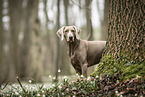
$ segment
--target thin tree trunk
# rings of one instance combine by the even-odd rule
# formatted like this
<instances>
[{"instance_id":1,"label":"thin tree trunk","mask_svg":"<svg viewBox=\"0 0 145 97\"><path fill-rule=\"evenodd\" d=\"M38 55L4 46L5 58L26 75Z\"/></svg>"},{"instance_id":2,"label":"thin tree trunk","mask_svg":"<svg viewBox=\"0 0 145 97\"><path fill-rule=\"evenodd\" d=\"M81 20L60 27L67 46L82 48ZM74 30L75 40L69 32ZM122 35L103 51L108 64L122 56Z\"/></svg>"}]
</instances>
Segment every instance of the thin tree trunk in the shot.
<instances>
[{"instance_id":1,"label":"thin tree trunk","mask_svg":"<svg viewBox=\"0 0 145 97\"><path fill-rule=\"evenodd\" d=\"M59 50L60 52L59 47L59 39L56 35L56 44L57 42L56 49L56 54L55 67L55 77L56 77L54 81L54 82L58 82L58 71L59 57ZM56 29L55 33L60 27L60 0L57 0L57 18Z\"/></svg>"},{"instance_id":2,"label":"thin tree trunk","mask_svg":"<svg viewBox=\"0 0 145 97\"><path fill-rule=\"evenodd\" d=\"M91 12L91 6L92 0L86 0L85 4L86 2L86 15L87 27L86 26L87 30L87 40L93 40L93 30L92 25Z\"/></svg>"},{"instance_id":3,"label":"thin tree trunk","mask_svg":"<svg viewBox=\"0 0 145 97\"><path fill-rule=\"evenodd\" d=\"M68 10L69 0L64 0L64 6L65 10L64 8L65 12L65 23L67 27L69 25L68 18Z\"/></svg>"},{"instance_id":4,"label":"thin tree trunk","mask_svg":"<svg viewBox=\"0 0 145 97\"><path fill-rule=\"evenodd\" d=\"M3 57L3 28L2 23L3 25L2 19L3 15L2 12L3 6L2 8L3 4L3 0L0 0L0 86L2 81L3 81L5 77L4 78L5 74L3 74L3 68L4 70L3 66L4 68L3 63L2 61L4 60L2 59Z\"/></svg>"}]
</instances>

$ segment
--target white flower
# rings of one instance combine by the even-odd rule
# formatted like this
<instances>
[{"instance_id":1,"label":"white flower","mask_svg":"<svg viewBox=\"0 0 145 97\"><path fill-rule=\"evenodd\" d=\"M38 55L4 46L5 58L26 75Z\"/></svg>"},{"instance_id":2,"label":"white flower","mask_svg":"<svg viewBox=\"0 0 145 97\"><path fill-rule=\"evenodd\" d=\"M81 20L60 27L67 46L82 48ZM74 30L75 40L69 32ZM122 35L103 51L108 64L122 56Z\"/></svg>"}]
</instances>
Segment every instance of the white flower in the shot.
<instances>
[{"instance_id":1,"label":"white flower","mask_svg":"<svg viewBox=\"0 0 145 97\"><path fill-rule=\"evenodd\" d=\"M78 76L78 73L75 74Z\"/></svg>"},{"instance_id":2,"label":"white flower","mask_svg":"<svg viewBox=\"0 0 145 97\"><path fill-rule=\"evenodd\" d=\"M115 91L116 95L118 92L119 91Z\"/></svg>"},{"instance_id":3,"label":"white flower","mask_svg":"<svg viewBox=\"0 0 145 97\"><path fill-rule=\"evenodd\" d=\"M65 76L62 78L66 79L69 77Z\"/></svg>"},{"instance_id":4,"label":"white flower","mask_svg":"<svg viewBox=\"0 0 145 97\"><path fill-rule=\"evenodd\" d=\"M40 96L40 94L37 94L37 96Z\"/></svg>"},{"instance_id":5,"label":"white flower","mask_svg":"<svg viewBox=\"0 0 145 97\"><path fill-rule=\"evenodd\" d=\"M53 79L56 79L56 77L53 77Z\"/></svg>"},{"instance_id":6,"label":"white flower","mask_svg":"<svg viewBox=\"0 0 145 97\"><path fill-rule=\"evenodd\" d=\"M64 81L66 82L68 79L65 78Z\"/></svg>"},{"instance_id":7,"label":"white flower","mask_svg":"<svg viewBox=\"0 0 145 97\"><path fill-rule=\"evenodd\" d=\"M32 80L29 80L29 83L32 83Z\"/></svg>"},{"instance_id":8,"label":"white flower","mask_svg":"<svg viewBox=\"0 0 145 97\"><path fill-rule=\"evenodd\" d=\"M51 75L49 75L49 78L51 78Z\"/></svg>"},{"instance_id":9,"label":"white flower","mask_svg":"<svg viewBox=\"0 0 145 97\"><path fill-rule=\"evenodd\" d=\"M100 77L98 76L97 74L96 78Z\"/></svg>"},{"instance_id":10,"label":"white flower","mask_svg":"<svg viewBox=\"0 0 145 97\"><path fill-rule=\"evenodd\" d=\"M82 74L81 77L84 77Z\"/></svg>"},{"instance_id":11,"label":"white flower","mask_svg":"<svg viewBox=\"0 0 145 97\"><path fill-rule=\"evenodd\" d=\"M54 87L55 87L55 84L51 85Z\"/></svg>"},{"instance_id":12,"label":"white flower","mask_svg":"<svg viewBox=\"0 0 145 97\"><path fill-rule=\"evenodd\" d=\"M58 68L58 72L61 72L60 68L59 70Z\"/></svg>"},{"instance_id":13,"label":"white flower","mask_svg":"<svg viewBox=\"0 0 145 97\"><path fill-rule=\"evenodd\" d=\"M88 77L87 80L90 80L91 78L92 77Z\"/></svg>"}]
</instances>

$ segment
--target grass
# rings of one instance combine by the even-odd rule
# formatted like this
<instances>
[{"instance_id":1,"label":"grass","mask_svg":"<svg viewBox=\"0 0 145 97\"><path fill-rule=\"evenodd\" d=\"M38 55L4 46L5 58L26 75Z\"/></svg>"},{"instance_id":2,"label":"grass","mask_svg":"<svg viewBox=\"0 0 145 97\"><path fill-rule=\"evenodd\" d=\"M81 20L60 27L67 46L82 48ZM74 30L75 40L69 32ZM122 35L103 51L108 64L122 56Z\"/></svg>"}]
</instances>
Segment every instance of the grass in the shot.
<instances>
[{"instance_id":1,"label":"grass","mask_svg":"<svg viewBox=\"0 0 145 97\"><path fill-rule=\"evenodd\" d=\"M24 96L31 97L37 96L46 97L75 97L82 96L86 97L89 96L93 97L93 96L97 97L108 96L118 97L127 96L145 96L145 81L142 79L138 77L131 80L128 80L123 82L119 82L119 75L114 76L104 75L104 77L94 76L90 76L92 77L85 78L82 76L78 76L75 81L70 81L69 78L65 77L58 83L50 84L37 84L30 83L31 81L27 82L29 83L24 83L19 80L19 78L17 78L17 81L19 81L15 84L8 84L4 89L2 88L6 85L1 86L0 95L0 96L21 97L26 97Z\"/></svg>"}]
</instances>

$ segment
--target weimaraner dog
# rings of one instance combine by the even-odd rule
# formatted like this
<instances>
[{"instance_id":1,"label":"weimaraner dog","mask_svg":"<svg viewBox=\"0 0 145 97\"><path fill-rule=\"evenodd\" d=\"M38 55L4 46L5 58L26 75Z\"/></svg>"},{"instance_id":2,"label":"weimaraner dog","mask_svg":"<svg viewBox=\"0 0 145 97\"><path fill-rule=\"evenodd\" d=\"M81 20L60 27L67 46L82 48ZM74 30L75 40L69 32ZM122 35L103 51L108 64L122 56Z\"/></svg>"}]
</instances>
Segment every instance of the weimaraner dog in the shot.
<instances>
[{"instance_id":1,"label":"weimaraner dog","mask_svg":"<svg viewBox=\"0 0 145 97\"><path fill-rule=\"evenodd\" d=\"M106 45L106 41L88 41L80 39L78 34L80 33L80 29L75 26L65 26L61 28L57 31L57 34L60 39L61 38L62 41L65 37L65 39L67 43L68 49L68 53L72 66L75 68L76 72L76 73L83 74L84 77L87 77L87 67L89 67L98 63L99 63L102 56L102 53Z\"/></svg>"}]
</instances>

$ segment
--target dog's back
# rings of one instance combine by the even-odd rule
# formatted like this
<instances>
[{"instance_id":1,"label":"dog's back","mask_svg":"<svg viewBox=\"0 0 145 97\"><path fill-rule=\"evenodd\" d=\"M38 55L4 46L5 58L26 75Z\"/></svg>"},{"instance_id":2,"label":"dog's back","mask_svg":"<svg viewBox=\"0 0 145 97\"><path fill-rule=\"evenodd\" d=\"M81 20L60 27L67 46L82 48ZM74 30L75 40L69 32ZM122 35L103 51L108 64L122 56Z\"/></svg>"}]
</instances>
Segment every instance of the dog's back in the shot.
<instances>
[{"instance_id":1,"label":"dog's back","mask_svg":"<svg viewBox=\"0 0 145 97\"><path fill-rule=\"evenodd\" d=\"M88 67L93 65L99 63L102 56L102 53L105 48L106 44L106 41L88 41L86 42L88 46L87 55Z\"/></svg>"}]
</instances>

